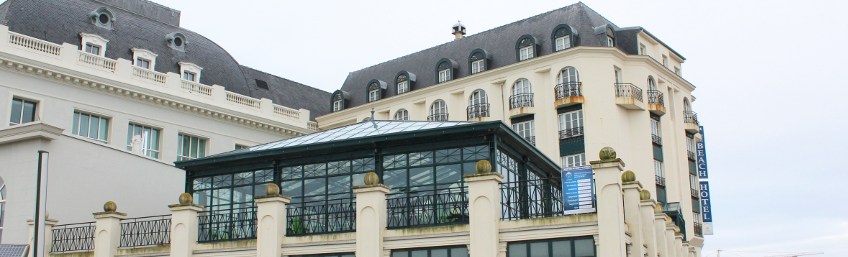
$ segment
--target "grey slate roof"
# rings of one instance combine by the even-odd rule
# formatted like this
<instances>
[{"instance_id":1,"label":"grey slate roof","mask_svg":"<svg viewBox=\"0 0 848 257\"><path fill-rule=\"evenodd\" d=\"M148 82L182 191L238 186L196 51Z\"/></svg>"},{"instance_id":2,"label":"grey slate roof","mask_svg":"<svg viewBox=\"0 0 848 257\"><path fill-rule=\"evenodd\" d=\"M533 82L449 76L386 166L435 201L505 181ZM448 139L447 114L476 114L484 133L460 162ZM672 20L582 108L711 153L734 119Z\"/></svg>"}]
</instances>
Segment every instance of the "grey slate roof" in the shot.
<instances>
[{"instance_id":1,"label":"grey slate roof","mask_svg":"<svg viewBox=\"0 0 848 257\"><path fill-rule=\"evenodd\" d=\"M576 46L606 46L606 37L604 33L596 34L596 27L610 26L617 31L617 26L581 2L505 25L457 40L446 43L418 52L353 72L348 75L340 90L350 93L350 98L346 104L346 108L365 104L367 99L367 83L373 79L389 82L389 87L383 98L396 95L395 76L403 70L416 74L417 78L413 90L436 85L436 65L441 58L449 58L459 64L458 72L454 75L454 79L468 76L470 72L468 58L472 51L478 48L485 50L489 55L488 70L513 64L517 62L516 51L516 44L519 38L526 34L532 35L537 41L537 56L549 55L553 50L551 36L555 27L561 24L566 24L575 29L578 35Z\"/></svg>"},{"instance_id":2,"label":"grey slate roof","mask_svg":"<svg viewBox=\"0 0 848 257\"><path fill-rule=\"evenodd\" d=\"M132 60L132 48L148 49L157 55L154 71L180 73L179 62L191 62L203 68L200 78L202 84L224 86L226 90L257 98L267 97L276 103L289 107L309 109L314 117L328 112L329 93L259 71L241 66L226 50L207 38L195 32L179 27L180 12L146 0L8 0L0 6L0 23L8 26L11 31L60 44L64 42L80 45L80 33L96 34L109 40L105 53L106 57L114 59L120 58ZM99 27L89 20L89 13L101 7L107 7L115 17L111 30ZM186 38L185 52L173 49L167 45L166 35L174 32L182 33ZM275 89L270 91L256 88L254 78L266 78L270 86ZM293 99L307 99L311 103L300 103ZM324 105L316 105L319 101Z\"/></svg>"}]
</instances>

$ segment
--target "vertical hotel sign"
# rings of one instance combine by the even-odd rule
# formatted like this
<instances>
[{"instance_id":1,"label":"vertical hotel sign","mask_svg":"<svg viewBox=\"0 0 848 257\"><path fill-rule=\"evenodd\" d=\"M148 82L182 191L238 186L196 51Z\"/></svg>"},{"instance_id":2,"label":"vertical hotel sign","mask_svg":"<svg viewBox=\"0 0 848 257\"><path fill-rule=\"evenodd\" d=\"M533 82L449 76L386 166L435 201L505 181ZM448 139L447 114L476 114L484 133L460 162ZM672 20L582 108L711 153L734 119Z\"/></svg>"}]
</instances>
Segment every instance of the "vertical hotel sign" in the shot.
<instances>
[{"instance_id":1,"label":"vertical hotel sign","mask_svg":"<svg viewBox=\"0 0 848 257\"><path fill-rule=\"evenodd\" d=\"M594 191L593 172L590 166L583 166L579 167L572 167L564 168L561 175L562 181L562 194L564 214L573 214L593 212L595 211L594 200Z\"/></svg>"},{"instance_id":2,"label":"vertical hotel sign","mask_svg":"<svg viewBox=\"0 0 848 257\"><path fill-rule=\"evenodd\" d=\"M700 132L702 136L701 141L696 142L697 160L697 168L699 179L700 198L701 212L703 219L702 231L704 235L713 235L713 231L711 201L708 177L708 166L706 160L705 135L703 126L700 126Z\"/></svg>"}]
</instances>

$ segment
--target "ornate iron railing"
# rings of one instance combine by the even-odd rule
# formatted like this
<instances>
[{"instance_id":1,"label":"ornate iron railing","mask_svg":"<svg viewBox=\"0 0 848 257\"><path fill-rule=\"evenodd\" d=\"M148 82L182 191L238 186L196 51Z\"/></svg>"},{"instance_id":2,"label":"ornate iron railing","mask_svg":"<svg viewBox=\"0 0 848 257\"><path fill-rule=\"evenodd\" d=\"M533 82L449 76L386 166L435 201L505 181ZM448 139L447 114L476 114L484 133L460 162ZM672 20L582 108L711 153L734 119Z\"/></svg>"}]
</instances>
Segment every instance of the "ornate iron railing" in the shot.
<instances>
[{"instance_id":1,"label":"ornate iron railing","mask_svg":"<svg viewBox=\"0 0 848 257\"><path fill-rule=\"evenodd\" d=\"M696 198L696 200L699 196L699 190L695 189L690 189L690 193L691 197Z\"/></svg>"},{"instance_id":2,"label":"ornate iron railing","mask_svg":"<svg viewBox=\"0 0 848 257\"><path fill-rule=\"evenodd\" d=\"M513 220L537 218L560 216L564 215L561 187L561 181L557 178L541 178L533 180L525 180L501 183L502 220Z\"/></svg>"},{"instance_id":3,"label":"ornate iron railing","mask_svg":"<svg viewBox=\"0 0 848 257\"><path fill-rule=\"evenodd\" d=\"M614 83L616 93L616 97L628 97L633 98L643 103L643 98L642 89L636 86L631 83Z\"/></svg>"},{"instance_id":4,"label":"ornate iron railing","mask_svg":"<svg viewBox=\"0 0 848 257\"><path fill-rule=\"evenodd\" d=\"M699 124L697 116L697 113L689 111L687 113L685 110L684 115L684 121L685 123L689 123L697 125Z\"/></svg>"},{"instance_id":5,"label":"ornate iron railing","mask_svg":"<svg viewBox=\"0 0 848 257\"><path fill-rule=\"evenodd\" d=\"M559 138L562 139L566 139L574 137L582 136L584 131L583 127L581 126L582 127L577 127L569 129L561 130L559 132Z\"/></svg>"},{"instance_id":6,"label":"ornate iron railing","mask_svg":"<svg viewBox=\"0 0 848 257\"><path fill-rule=\"evenodd\" d=\"M657 90L647 90L648 98L650 104L654 104L662 106L664 106L664 94L661 92Z\"/></svg>"},{"instance_id":7,"label":"ornate iron railing","mask_svg":"<svg viewBox=\"0 0 848 257\"><path fill-rule=\"evenodd\" d=\"M524 139L532 145L535 145L535 136L527 136L523 137Z\"/></svg>"},{"instance_id":8,"label":"ornate iron railing","mask_svg":"<svg viewBox=\"0 0 848 257\"><path fill-rule=\"evenodd\" d=\"M56 252L89 251L94 249L94 241L93 243L95 228L95 222L87 222L83 223L74 223L55 226L53 229L51 252Z\"/></svg>"},{"instance_id":9,"label":"ornate iron railing","mask_svg":"<svg viewBox=\"0 0 848 257\"><path fill-rule=\"evenodd\" d=\"M694 223L694 231L695 235L703 237L703 232L702 225L703 224L695 222L697 223Z\"/></svg>"},{"instance_id":10,"label":"ornate iron railing","mask_svg":"<svg viewBox=\"0 0 848 257\"><path fill-rule=\"evenodd\" d=\"M652 135L652 143L656 144L661 146L662 144L662 139L659 135L653 134Z\"/></svg>"},{"instance_id":11,"label":"ornate iron railing","mask_svg":"<svg viewBox=\"0 0 848 257\"><path fill-rule=\"evenodd\" d=\"M467 224L469 220L468 209L467 188L463 186L458 188L449 188L433 190L423 190L412 192L407 192L395 193L387 195L388 228L398 228L455 224Z\"/></svg>"},{"instance_id":12,"label":"ornate iron railing","mask_svg":"<svg viewBox=\"0 0 848 257\"><path fill-rule=\"evenodd\" d=\"M489 117L490 115L489 108L489 104L487 103L481 103L479 104L474 104L467 107L467 118L470 119L482 117Z\"/></svg>"},{"instance_id":13,"label":"ornate iron railing","mask_svg":"<svg viewBox=\"0 0 848 257\"><path fill-rule=\"evenodd\" d=\"M325 201L311 202L304 203L300 206L289 206L286 210L287 217L286 236L292 236L327 233L349 232L355 230L355 224L356 216L354 199L347 198L345 199L337 199Z\"/></svg>"},{"instance_id":14,"label":"ornate iron railing","mask_svg":"<svg viewBox=\"0 0 848 257\"><path fill-rule=\"evenodd\" d=\"M244 208L240 208L220 210L203 211L199 213L198 219L199 223L198 238L198 242L226 241L235 240L256 238L256 226L257 220L256 211L256 207L248 207Z\"/></svg>"},{"instance_id":15,"label":"ornate iron railing","mask_svg":"<svg viewBox=\"0 0 848 257\"><path fill-rule=\"evenodd\" d=\"M128 219L121 222L121 230L120 247L129 247L152 246L162 245L170 243L170 237L171 215L162 215L158 216L153 216Z\"/></svg>"},{"instance_id":16,"label":"ornate iron railing","mask_svg":"<svg viewBox=\"0 0 848 257\"><path fill-rule=\"evenodd\" d=\"M533 93L524 93L522 94L517 94L510 96L509 100L510 104L510 109L514 109L524 107L534 107Z\"/></svg>"},{"instance_id":17,"label":"ornate iron railing","mask_svg":"<svg viewBox=\"0 0 848 257\"><path fill-rule=\"evenodd\" d=\"M427 120L430 121L448 121L448 114L446 113L441 113L437 114L432 114L427 117Z\"/></svg>"},{"instance_id":18,"label":"ornate iron railing","mask_svg":"<svg viewBox=\"0 0 848 257\"><path fill-rule=\"evenodd\" d=\"M581 87L582 89L582 82L567 82L558 84L555 88L555 95L556 99L560 99L575 96L582 96Z\"/></svg>"},{"instance_id":19,"label":"ornate iron railing","mask_svg":"<svg viewBox=\"0 0 848 257\"><path fill-rule=\"evenodd\" d=\"M697 160L695 152L689 151L687 149L687 157L691 160Z\"/></svg>"},{"instance_id":20,"label":"ornate iron railing","mask_svg":"<svg viewBox=\"0 0 848 257\"><path fill-rule=\"evenodd\" d=\"M663 186L665 186L665 178L661 176L657 175L655 175L655 181L656 185Z\"/></svg>"}]
</instances>

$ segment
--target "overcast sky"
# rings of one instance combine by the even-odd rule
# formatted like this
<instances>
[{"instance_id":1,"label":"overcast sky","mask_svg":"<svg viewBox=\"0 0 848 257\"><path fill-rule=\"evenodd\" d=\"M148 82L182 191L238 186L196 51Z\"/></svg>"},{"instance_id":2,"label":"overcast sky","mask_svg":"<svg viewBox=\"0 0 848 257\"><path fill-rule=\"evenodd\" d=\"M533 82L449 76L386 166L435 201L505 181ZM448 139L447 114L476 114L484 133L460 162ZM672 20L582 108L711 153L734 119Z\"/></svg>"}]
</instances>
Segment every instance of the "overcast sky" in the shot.
<instances>
[{"instance_id":1,"label":"overcast sky","mask_svg":"<svg viewBox=\"0 0 848 257\"><path fill-rule=\"evenodd\" d=\"M619 26L642 26L687 58L683 68L684 77L697 86L693 107L705 127L712 189L715 235L707 236L703 256L715 256L715 249L723 249L721 256L769 256L785 252L824 251L826 256L848 256L848 202L842 194L848 175L844 164L846 139L846 80L838 79L836 75L845 73L848 5L845 1L602 1L586 0L586 4ZM160 3L182 11L182 27L195 31L217 42L242 64L331 92L339 88L348 73L453 40L450 27L459 19L465 24L469 35L574 3L570 1L337 1L215 1L205 0L177 1L155 0Z\"/></svg>"}]
</instances>

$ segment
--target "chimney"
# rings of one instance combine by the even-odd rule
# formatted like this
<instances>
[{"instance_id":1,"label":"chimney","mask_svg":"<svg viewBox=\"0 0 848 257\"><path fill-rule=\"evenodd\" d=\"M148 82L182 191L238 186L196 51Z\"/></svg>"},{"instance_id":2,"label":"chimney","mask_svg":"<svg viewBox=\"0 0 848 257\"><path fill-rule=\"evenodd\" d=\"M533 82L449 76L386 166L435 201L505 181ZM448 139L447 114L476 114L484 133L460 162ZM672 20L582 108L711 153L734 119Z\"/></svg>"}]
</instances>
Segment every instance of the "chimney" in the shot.
<instances>
[{"instance_id":1,"label":"chimney","mask_svg":"<svg viewBox=\"0 0 848 257\"><path fill-rule=\"evenodd\" d=\"M459 21L457 21L457 23L452 27L453 31L453 33L451 34L455 35L455 40L459 40L464 37L466 33L466 29L464 25Z\"/></svg>"}]
</instances>

